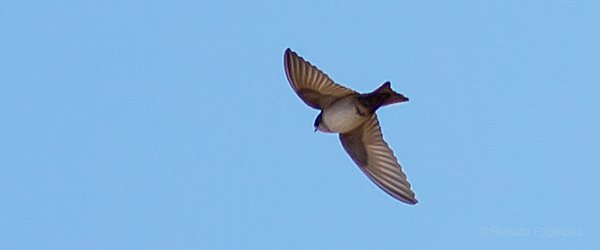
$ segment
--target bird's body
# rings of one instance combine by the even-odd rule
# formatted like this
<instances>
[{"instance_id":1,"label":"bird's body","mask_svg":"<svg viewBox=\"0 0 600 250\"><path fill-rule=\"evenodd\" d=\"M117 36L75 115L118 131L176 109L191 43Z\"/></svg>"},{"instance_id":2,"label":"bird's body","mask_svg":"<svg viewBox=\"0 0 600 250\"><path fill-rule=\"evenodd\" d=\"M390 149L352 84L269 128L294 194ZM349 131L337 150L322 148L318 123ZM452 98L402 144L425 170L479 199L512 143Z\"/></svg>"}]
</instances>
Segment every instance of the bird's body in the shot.
<instances>
[{"instance_id":1,"label":"bird's body","mask_svg":"<svg viewBox=\"0 0 600 250\"><path fill-rule=\"evenodd\" d=\"M341 99L332 103L329 107L323 109L321 119L321 126L317 126L318 130L323 132L338 133L345 133L350 131L364 122L367 118L365 113L361 114L356 97L352 95Z\"/></svg>"},{"instance_id":2,"label":"bird's body","mask_svg":"<svg viewBox=\"0 0 600 250\"><path fill-rule=\"evenodd\" d=\"M362 94L335 83L325 74L292 51L287 49L284 56L284 65L289 82L293 89L306 104L321 111L314 123L315 129L323 132L338 133L343 147L352 159L369 178L384 191L397 199L410 204L416 204L417 202L405 175L392 151L383 139L377 117L375 113L377 109L383 106L408 101L406 97L392 90L388 81L371 93Z\"/></svg>"}]
</instances>

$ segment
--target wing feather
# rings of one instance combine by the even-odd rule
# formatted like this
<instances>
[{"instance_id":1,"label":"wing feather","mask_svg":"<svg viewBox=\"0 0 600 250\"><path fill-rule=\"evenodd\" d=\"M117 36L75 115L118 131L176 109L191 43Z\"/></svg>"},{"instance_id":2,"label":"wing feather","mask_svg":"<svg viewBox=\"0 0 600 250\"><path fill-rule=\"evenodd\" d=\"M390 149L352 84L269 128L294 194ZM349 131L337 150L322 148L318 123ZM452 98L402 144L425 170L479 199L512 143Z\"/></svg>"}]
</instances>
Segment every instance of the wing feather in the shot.
<instances>
[{"instance_id":1,"label":"wing feather","mask_svg":"<svg viewBox=\"0 0 600 250\"><path fill-rule=\"evenodd\" d=\"M368 177L379 187L394 198L409 204L416 204L417 201L405 174L403 173L402 168L393 152L383 138L377 117L375 114L369 119L362 126L348 133L340 134L340 139L344 148L353 160Z\"/></svg>"},{"instance_id":2,"label":"wing feather","mask_svg":"<svg viewBox=\"0 0 600 250\"><path fill-rule=\"evenodd\" d=\"M354 94L357 94L357 92L336 83L331 80L327 75L304 59L288 48L285 52L284 59L284 66L287 78L291 86L300 98L308 105L316 109L322 109L330 104L339 98Z\"/></svg>"}]
</instances>

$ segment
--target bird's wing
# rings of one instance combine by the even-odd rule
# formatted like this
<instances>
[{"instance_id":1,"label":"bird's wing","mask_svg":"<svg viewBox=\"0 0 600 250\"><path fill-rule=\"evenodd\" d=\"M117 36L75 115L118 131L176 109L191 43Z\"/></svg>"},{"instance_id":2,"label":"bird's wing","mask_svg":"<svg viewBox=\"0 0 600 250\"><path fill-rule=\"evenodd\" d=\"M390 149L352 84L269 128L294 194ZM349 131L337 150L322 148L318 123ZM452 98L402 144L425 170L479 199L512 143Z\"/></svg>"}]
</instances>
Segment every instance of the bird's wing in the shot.
<instances>
[{"instance_id":1,"label":"bird's wing","mask_svg":"<svg viewBox=\"0 0 600 250\"><path fill-rule=\"evenodd\" d=\"M340 134L340 139L344 148L353 160L368 177L378 186L383 190L395 198L409 204L416 204L417 201L405 174L402 171L401 167L389 146L383 139L377 116L375 114L362 125L351 132Z\"/></svg>"},{"instance_id":2,"label":"bird's wing","mask_svg":"<svg viewBox=\"0 0 600 250\"><path fill-rule=\"evenodd\" d=\"M291 86L301 99L308 105L316 109L322 109L338 99L356 93L355 91L335 83L324 73L288 48L285 52L284 59L284 65L287 77Z\"/></svg>"}]
</instances>

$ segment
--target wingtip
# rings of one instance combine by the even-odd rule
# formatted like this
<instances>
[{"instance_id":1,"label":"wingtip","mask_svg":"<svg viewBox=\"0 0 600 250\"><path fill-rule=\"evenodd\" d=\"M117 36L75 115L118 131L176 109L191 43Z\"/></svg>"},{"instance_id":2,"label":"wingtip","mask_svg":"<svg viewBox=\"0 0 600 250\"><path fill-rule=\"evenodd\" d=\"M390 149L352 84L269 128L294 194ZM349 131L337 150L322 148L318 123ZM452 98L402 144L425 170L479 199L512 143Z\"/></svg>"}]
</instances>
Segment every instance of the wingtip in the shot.
<instances>
[{"instance_id":1,"label":"wingtip","mask_svg":"<svg viewBox=\"0 0 600 250\"><path fill-rule=\"evenodd\" d=\"M408 197L400 196L402 197L395 196L393 197L400 201L407 204L411 205L415 205L419 202L418 201L415 197Z\"/></svg>"},{"instance_id":2,"label":"wingtip","mask_svg":"<svg viewBox=\"0 0 600 250\"><path fill-rule=\"evenodd\" d=\"M291 49L292 48L286 48L285 52L283 52L287 55L294 53Z\"/></svg>"},{"instance_id":3,"label":"wingtip","mask_svg":"<svg viewBox=\"0 0 600 250\"><path fill-rule=\"evenodd\" d=\"M289 48L287 48L284 53L284 62L291 60L291 58L298 57L296 53L292 50Z\"/></svg>"}]
</instances>

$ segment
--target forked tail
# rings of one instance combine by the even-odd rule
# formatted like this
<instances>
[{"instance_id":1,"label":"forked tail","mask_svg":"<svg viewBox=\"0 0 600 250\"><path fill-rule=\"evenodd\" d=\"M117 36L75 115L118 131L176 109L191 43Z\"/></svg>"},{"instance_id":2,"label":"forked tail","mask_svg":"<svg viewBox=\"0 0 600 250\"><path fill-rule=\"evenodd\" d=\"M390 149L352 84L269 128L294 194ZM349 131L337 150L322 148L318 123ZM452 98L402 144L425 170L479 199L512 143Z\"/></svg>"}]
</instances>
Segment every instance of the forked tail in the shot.
<instances>
[{"instance_id":1,"label":"forked tail","mask_svg":"<svg viewBox=\"0 0 600 250\"><path fill-rule=\"evenodd\" d=\"M390 82L386 82L374 91L370 93L361 95L359 99L365 106L370 107L374 111L383 106L389 105L391 104L405 102L409 100L408 98L403 95L392 90Z\"/></svg>"}]
</instances>

